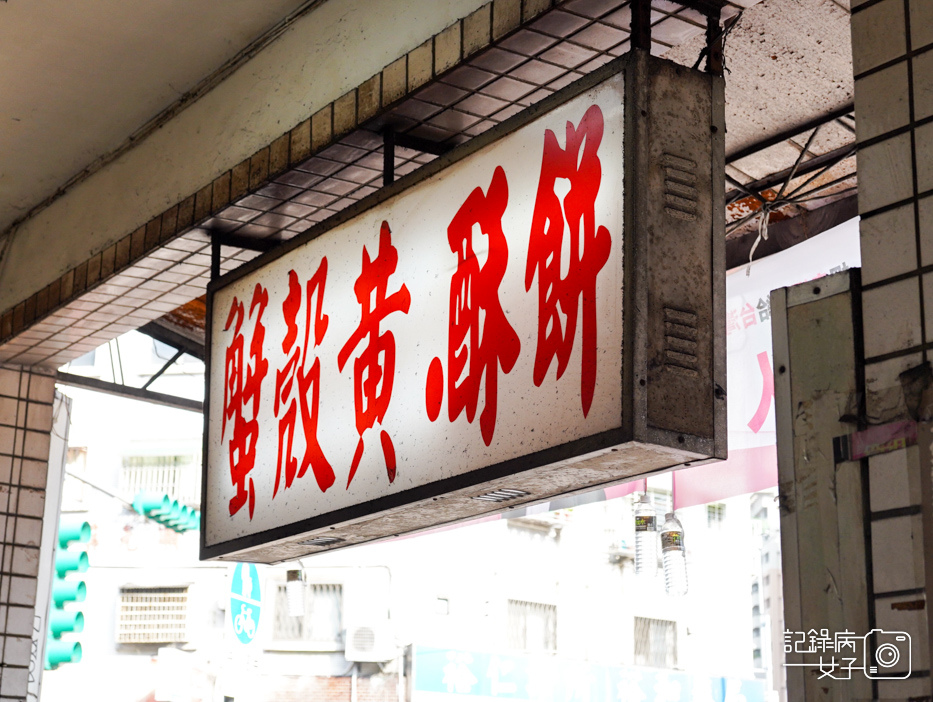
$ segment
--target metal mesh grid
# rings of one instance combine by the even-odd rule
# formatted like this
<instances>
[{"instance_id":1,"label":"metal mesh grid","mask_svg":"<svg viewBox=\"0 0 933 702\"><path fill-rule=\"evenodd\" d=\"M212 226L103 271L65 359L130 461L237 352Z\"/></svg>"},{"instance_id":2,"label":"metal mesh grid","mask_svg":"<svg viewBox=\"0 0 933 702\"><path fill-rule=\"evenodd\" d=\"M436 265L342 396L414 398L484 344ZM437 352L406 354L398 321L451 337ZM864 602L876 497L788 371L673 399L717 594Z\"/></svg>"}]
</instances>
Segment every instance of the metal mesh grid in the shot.
<instances>
[{"instance_id":1,"label":"metal mesh grid","mask_svg":"<svg viewBox=\"0 0 933 702\"><path fill-rule=\"evenodd\" d=\"M183 642L187 640L187 627L188 587L158 587L154 588L124 587L120 589L120 595L116 637L118 644L129 644Z\"/></svg>"},{"instance_id":2,"label":"metal mesh grid","mask_svg":"<svg viewBox=\"0 0 933 702\"><path fill-rule=\"evenodd\" d=\"M204 294L210 275L210 231L257 239L288 240L377 190L382 184L383 141L379 131L390 125L395 131L452 146L469 140L629 50L629 0L573 0L563 3L475 55L402 100L388 111L175 239L171 240L0 346L0 358L22 364L61 365L126 332L139 327ZM652 53L659 54L706 30L703 15L668 0L652 0ZM437 157L396 147L395 177L409 173ZM223 274L256 257L258 252L223 246L220 269ZM723 11L724 20L739 13L741 5L728 2Z\"/></svg>"}]
</instances>

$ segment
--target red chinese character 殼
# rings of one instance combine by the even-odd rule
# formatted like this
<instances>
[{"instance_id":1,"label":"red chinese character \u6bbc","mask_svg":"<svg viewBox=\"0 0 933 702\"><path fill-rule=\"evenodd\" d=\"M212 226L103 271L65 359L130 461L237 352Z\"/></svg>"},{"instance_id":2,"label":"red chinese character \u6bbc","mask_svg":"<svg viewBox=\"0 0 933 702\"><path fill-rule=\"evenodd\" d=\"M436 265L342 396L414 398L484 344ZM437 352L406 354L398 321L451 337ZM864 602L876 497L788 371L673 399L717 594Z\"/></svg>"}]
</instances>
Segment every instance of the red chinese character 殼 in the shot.
<instances>
[{"instance_id":1,"label":"red chinese character \u6bbc","mask_svg":"<svg viewBox=\"0 0 933 702\"><path fill-rule=\"evenodd\" d=\"M301 326L298 319L302 304L302 287L294 270L288 272L289 293L281 306L287 330L281 346L287 357L286 365L276 372L276 384L274 412L278 420L278 451L273 498L277 493L283 471L285 475L285 488L290 487L295 477L302 478L310 465L321 492L325 491L335 482L335 474L322 449L317 436L320 393L320 360L313 351L322 342L328 326L328 316L323 314L323 298L328 268L327 260L324 256L315 274L306 282L305 299L305 313ZM299 407L305 447L300 466L292 450ZM298 338L301 331L304 340L299 345Z\"/></svg>"},{"instance_id":2,"label":"red chinese character \u6bbc","mask_svg":"<svg viewBox=\"0 0 933 702\"><path fill-rule=\"evenodd\" d=\"M255 501L255 492L253 480L247 476L255 465L261 385L268 369L268 362L262 355L265 329L261 322L263 313L269 301L268 291L258 284L254 288L248 318L255 321L249 345L249 362L245 359L243 325L246 315L243 303L234 297L223 331L229 331L233 324L233 337L225 352L224 385L224 399L221 438L225 436L228 419L233 427L228 446L231 480L236 489L236 494L229 500L229 512L232 517L248 502L249 518L253 517Z\"/></svg>"},{"instance_id":3,"label":"red chinese character \u6bbc","mask_svg":"<svg viewBox=\"0 0 933 702\"><path fill-rule=\"evenodd\" d=\"M452 276L450 285L447 370L448 413L451 423L465 410L469 423L474 419L482 380L485 374L485 402L480 418L481 433L486 446L490 444L495 430L497 399L498 365L506 374L512 370L520 352L520 340L506 318L499 299L498 290L507 266L508 248L501 222L508 200L508 185L503 168L496 167L486 195L479 186L472 191L453 219L447 230L450 248L458 257L457 268ZM429 418L434 422L439 415L443 394L443 365L439 358L433 358L429 368L426 399ZM488 239L488 249L485 262L481 267L472 243L473 229L476 224Z\"/></svg>"},{"instance_id":4,"label":"red chinese character \u6bbc","mask_svg":"<svg viewBox=\"0 0 933 702\"><path fill-rule=\"evenodd\" d=\"M365 431L384 419L390 401L394 379L396 349L394 336L390 330L380 334L380 323L393 312L408 313L411 299L405 283L392 295L387 296L388 279L397 269L398 254L391 242L391 232L386 221L381 224L378 254L373 260L364 245L361 273L354 286L354 291L362 309L360 324L338 354L338 369L342 371L352 352L368 337L367 344L355 359L353 370L356 425L360 437L352 462L347 484L348 489L362 457L364 447L363 436ZM389 481L393 483L396 473L396 460L394 446L388 433L383 429L380 435Z\"/></svg>"},{"instance_id":5,"label":"red chinese character \u6bbc","mask_svg":"<svg viewBox=\"0 0 933 702\"><path fill-rule=\"evenodd\" d=\"M538 335L533 377L536 386L541 385L553 359L557 358L557 379L566 369L574 344L578 314L582 316L581 400L584 416L588 414L593 398L597 370L596 277L609 258L611 238L608 228L595 224L595 203L601 180L601 164L597 153L603 134L603 117L599 106L590 106L576 128L568 121L566 128L566 148L561 148L553 131L545 131L542 166L533 214L525 278L525 288L530 291L534 276L538 274Z\"/></svg>"}]
</instances>

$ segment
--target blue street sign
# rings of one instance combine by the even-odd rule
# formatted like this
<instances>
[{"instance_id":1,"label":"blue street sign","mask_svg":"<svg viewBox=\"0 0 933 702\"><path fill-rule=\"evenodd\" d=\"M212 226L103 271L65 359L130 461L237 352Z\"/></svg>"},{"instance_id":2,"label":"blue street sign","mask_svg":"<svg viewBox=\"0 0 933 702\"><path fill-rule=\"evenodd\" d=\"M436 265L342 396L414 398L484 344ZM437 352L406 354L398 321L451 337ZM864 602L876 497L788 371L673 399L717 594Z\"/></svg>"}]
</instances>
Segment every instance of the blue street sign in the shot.
<instances>
[{"instance_id":1,"label":"blue street sign","mask_svg":"<svg viewBox=\"0 0 933 702\"><path fill-rule=\"evenodd\" d=\"M235 568L231 586L231 604L230 611L234 631L237 638L242 644L248 644L252 642L257 632L260 614L261 602L260 582L256 565L249 563L238 563Z\"/></svg>"}]
</instances>

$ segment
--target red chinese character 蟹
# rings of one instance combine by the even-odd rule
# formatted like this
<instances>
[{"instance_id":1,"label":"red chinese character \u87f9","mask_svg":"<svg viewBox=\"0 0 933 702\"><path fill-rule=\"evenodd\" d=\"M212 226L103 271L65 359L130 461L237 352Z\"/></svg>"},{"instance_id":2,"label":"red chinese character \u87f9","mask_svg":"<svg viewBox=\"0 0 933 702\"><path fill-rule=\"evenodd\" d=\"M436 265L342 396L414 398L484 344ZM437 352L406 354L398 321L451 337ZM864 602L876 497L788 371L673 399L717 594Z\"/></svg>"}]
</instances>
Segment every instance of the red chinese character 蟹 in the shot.
<instances>
[{"instance_id":1,"label":"red chinese character \u87f9","mask_svg":"<svg viewBox=\"0 0 933 702\"><path fill-rule=\"evenodd\" d=\"M287 331L282 343L282 348L287 357L286 365L276 372L276 383L274 412L278 420L278 450L273 498L277 493L282 471L285 475L285 488L290 487L295 477L302 478L310 465L321 492L325 491L335 482L335 474L322 449L317 436L320 394L320 360L313 351L322 341L327 330L329 318L323 314L323 298L328 268L327 260L324 256L315 274L306 282L305 299L305 313L300 325L298 316L302 306L302 287L294 270L288 272L289 292L282 306ZM300 466L292 451L299 408L305 447ZM300 331L303 339L301 344L297 343Z\"/></svg>"},{"instance_id":2,"label":"red chinese character \u87f9","mask_svg":"<svg viewBox=\"0 0 933 702\"><path fill-rule=\"evenodd\" d=\"M387 297L388 280L397 268L399 254L391 242L391 233L388 223L384 221L381 226L378 253L374 260L364 245L362 270L354 286L354 291L362 309L360 324L338 354L338 368L341 373L352 352L366 339L367 344L355 359L353 369L356 426L360 437L352 462L347 484L348 489L361 460L364 448L363 433L384 419L390 401L394 379L396 348L394 336L390 330L380 334L380 324L390 313L399 312L407 314L411 299L406 285L402 284L399 290ZM396 460L394 446L388 433L383 429L380 435L389 481L393 482L396 475Z\"/></svg>"},{"instance_id":3,"label":"red chinese character \u87f9","mask_svg":"<svg viewBox=\"0 0 933 702\"><path fill-rule=\"evenodd\" d=\"M262 354L265 329L261 322L262 316L269 300L268 291L257 283L254 289L248 317L255 322L249 346L249 363L245 360L243 325L246 315L243 303L236 298L232 302L224 330L228 332L233 324L233 337L225 352L224 387L224 400L221 437L224 437L228 420L232 423L233 428L228 447L231 480L237 491L229 503L229 513L232 517L248 502L249 518L254 517L255 491L253 481L248 475L255 464L258 429L258 415L262 382L268 370L268 362Z\"/></svg>"},{"instance_id":4,"label":"red chinese character \u87f9","mask_svg":"<svg viewBox=\"0 0 933 702\"><path fill-rule=\"evenodd\" d=\"M574 344L578 315L582 316L581 402L584 416L588 414L593 398L597 370L596 277L609 258L612 237L607 228L595 224L595 203L601 180L601 164L597 153L603 134L603 116L598 106L592 105L575 128L569 121L566 127L566 148L561 148L553 131L545 131L542 166L533 213L524 287L530 291L536 273L538 277L538 323L537 346L533 376L535 385L541 386L553 359L557 359L557 380L565 373Z\"/></svg>"},{"instance_id":5,"label":"red chinese character \u87f9","mask_svg":"<svg viewBox=\"0 0 933 702\"><path fill-rule=\"evenodd\" d=\"M506 318L499 299L499 287L507 267L508 248L501 222L508 200L508 185L503 168L496 167L486 195L479 186L471 192L447 228L450 250L458 255L457 270L452 274L450 288L447 367L448 415L452 423L465 409L468 422L472 423L477 407L481 383L485 374L485 402L480 417L481 434L486 445L491 444L496 422L498 365L507 374L512 370L520 352L520 342L517 334ZM434 422L439 415L444 392L443 365L439 358L433 358L429 368L426 396L428 416ZM474 224L488 239L488 249L485 262L480 266L473 243Z\"/></svg>"}]
</instances>

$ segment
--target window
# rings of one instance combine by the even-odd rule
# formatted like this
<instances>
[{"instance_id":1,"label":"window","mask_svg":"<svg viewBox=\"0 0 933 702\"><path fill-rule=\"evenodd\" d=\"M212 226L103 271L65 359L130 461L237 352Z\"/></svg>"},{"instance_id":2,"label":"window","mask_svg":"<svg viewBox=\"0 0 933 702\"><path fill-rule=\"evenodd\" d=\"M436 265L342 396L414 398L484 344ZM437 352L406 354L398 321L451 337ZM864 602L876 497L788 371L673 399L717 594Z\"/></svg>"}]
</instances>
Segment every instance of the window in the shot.
<instances>
[{"instance_id":1,"label":"window","mask_svg":"<svg viewBox=\"0 0 933 702\"><path fill-rule=\"evenodd\" d=\"M711 528L720 528L723 523L725 515L726 505L722 503L715 503L707 506L707 512L708 526Z\"/></svg>"},{"instance_id":2,"label":"window","mask_svg":"<svg viewBox=\"0 0 933 702\"><path fill-rule=\"evenodd\" d=\"M757 582L756 582L752 584L751 591L751 595L756 596L758 594L759 590L759 586Z\"/></svg>"},{"instance_id":3,"label":"window","mask_svg":"<svg viewBox=\"0 0 933 702\"><path fill-rule=\"evenodd\" d=\"M305 583L304 612L299 616L289 616L286 589L284 582L276 585L274 610L273 639L280 642L303 642L316 645L328 649L335 649L341 645L343 628L342 619L342 584Z\"/></svg>"},{"instance_id":4,"label":"window","mask_svg":"<svg viewBox=\"0 0 933 702\"><path fill-rule=\"evenodd\" d=\"M518 650L535 651L557 651L557 610L555 605L544 604L510 599L508 603L508 644L510 648Z\"/></svg>"},{"instance_id":5,"label":"window","mask_svg":"<svg viewBox=\"0 0 933 702\"><path fill-rule=\"evenodd\" d=\"M153 588L131 587L122 587L120 591L119 610L117 621L117 644L139 644L181 642L187 641L186 627L187 617L188 587L159 587Z\"/></svg>"},{"instance_id":6,"label":"window","mask_svg":"<svg viewBox=\"0 0 933 702\"><path fill-rule=\"evenodd\" d=\"M661 517L668 513L672 512L672 494L670 490L666 490L653 488L649 488L647 492L651 503L656 509ZM660 521L657 523L660 525Z\"/></svg>"},{"instance_id":7,"label":"window","mask_svg":"<svg viewBox=\"0 0 933 702\"><path fill-rule=\"evenodd\" d=\"M130 500L140 491L157 494L168 494L171 499L176 499L185 504L195 505L199 503L200 457L196 455L153 455L149 456L124 456L121 480L121 489L125 499Z\"/></svg>"},{"instance_id":8,"label":"window","mask_svg":"<svg viewBox=\"0 0 933 702\"><path fill-rule=\"evenodd\" d=\"M662 668L672 668L676 666L677 658L676 633L676 623L672 621L635 617L635 665Z\"/></svg>"}]
</instances>

